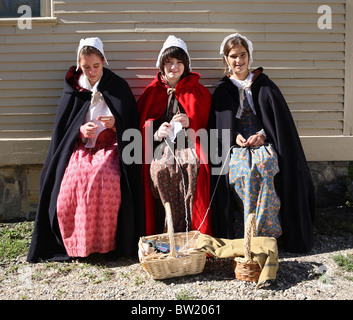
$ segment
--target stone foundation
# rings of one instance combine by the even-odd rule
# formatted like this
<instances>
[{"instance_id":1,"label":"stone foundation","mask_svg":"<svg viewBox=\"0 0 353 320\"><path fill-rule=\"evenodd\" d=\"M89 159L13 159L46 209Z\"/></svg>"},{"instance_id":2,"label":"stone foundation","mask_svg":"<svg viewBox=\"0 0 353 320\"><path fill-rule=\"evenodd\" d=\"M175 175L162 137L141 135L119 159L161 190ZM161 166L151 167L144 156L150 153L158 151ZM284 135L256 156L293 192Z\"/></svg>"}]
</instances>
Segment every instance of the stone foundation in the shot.
<instances>
[{"instance_id":1,"label":"stone foundation","mask_svg":"<svg viewBox=\"0 0 353 320\"><path fill-rule=\"evenodd\" d=\"M24 220L22 219L32 220L34 219L39 196L39 178L42 166L40 165L31 165L29 166L24 165L20 166L4 166L0 167L0 221Z\"/></svg>"},{"instance_id":2,"label":"stone foundation","mask_svg":"<svg viewBox=\"0 0 353 320\"><path fill-rule=\"evenodd\" d=\"M39 196L39 179L42 165L23 165L21 166L4 166L0 167L0 221L27 220L32 220L34 219ZM352 202L353 196L353 186L352 182L353 178L350 168L353 167L351 162L309 162L309 166L311 171L316 192L317 207L323 207L344 205L348 200Z\"/></svg>"},{"instance_id":3,"label":"stone foundation","mask_svg":"<svg viewBox=\"0 0 353 320\"><path fill-rule=\"evenodd\" d=\"M344 205L347 201L351 201L352 196L349 192L349 187L348 178L350 162L309 162L309 166L311 171L316 193L316 203L317 207L324 207Z\"/></svg>"}]
</instances>

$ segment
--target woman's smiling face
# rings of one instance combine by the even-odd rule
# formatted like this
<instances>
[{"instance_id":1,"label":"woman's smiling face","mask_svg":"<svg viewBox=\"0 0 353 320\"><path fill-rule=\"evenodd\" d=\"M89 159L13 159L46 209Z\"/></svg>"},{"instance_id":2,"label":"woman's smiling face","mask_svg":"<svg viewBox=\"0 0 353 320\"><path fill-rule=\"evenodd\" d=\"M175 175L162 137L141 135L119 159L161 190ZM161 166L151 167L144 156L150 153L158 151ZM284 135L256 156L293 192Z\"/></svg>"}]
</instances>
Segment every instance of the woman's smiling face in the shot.
<instances>
[{"instance_id":1,"label":"woman's smiling face","mask_svg":"<svg viewBox=\"0 0 353 320\"><path fill-rule=\"evenodd\" d=\"M180 79L184 72L185 67L182 61L175 58L170 58L165 62L164 67L164 74L169 84L171 84L175 85Z\"/></svg>"},{"instance_id":2,"label":"woman's smiling face","mask_svg":"<svg viewBox=\"0 0 353 320\"><path fill-rule=\"evenodd\" d=\"M248 72L249 59L249 55L245 47L240 45L237 45L232 48L229 52L227 59L228 63L231 68L233 72L233 75L237 77L241 80L244 80L247 76Z\"/></svg>"}]
</instances>

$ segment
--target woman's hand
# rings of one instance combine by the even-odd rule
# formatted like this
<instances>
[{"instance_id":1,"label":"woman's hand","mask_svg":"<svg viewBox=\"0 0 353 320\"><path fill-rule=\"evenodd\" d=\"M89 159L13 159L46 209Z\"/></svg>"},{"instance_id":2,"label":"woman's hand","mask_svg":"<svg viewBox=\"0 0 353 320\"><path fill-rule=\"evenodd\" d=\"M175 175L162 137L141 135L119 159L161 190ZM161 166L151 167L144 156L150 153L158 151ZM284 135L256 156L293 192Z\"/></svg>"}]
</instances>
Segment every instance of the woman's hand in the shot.
<instances>
[{"instance_id":1,"label":"woman's hand","mask_svg":"<svg viewBox=\"0 0 353 320\"><path fill-rule=\"evenodd\" d=\"M247 140L240 134L237 135L236 140L237 145L238 145L241 147L258 147L264 145L266 138L263 134L259 133L258 134L250 136Z\"/></svg>"},{"instance_id":2,"label":"woman's hand","mask_svg":"<svg viewBox=\"0 0 353 320\"><path fill-rule=\"evenodd\" d=\"M80 130L84 137L87 138L94 138L96 130L100 127L93 122L88 122L86 123L80 127Z\"/></svg>"},{"instance_id":3,"label":"woman's hand","mask_svg":"<svg viewBox=\"0 0 353 320\"><path fill-rule=\"evenodd\" d=\"M247 145L247 140L240 134L238 134L236 138L236 144L241 147L246 147Z\"/></svg>"},{"instance_id":4,"label":"woman's hand","mask_svg":"<svg viewBox=\"0 0 353 320\"><path fill-rule=\"evenodd\" d=\"M248 146L253 147L258 147L264 145L266 138L263 134L259 133L257 134L252 136L251 135L247 141L248 145Z\"/></svg>"},{"instance_id":5,"label":"woman's hand","mask_svg":"<svg viewBox=\"0 0 353 320\"><path fill-rule=\"evenodd\" d=\"M164 122L159 128L156 132L155 135L157 139L155 140L160 141L165 138L171 133L172 129L172 125L170 123L166 122Z\"/></svg>"},{"instance_id":6,"label":"woman's hand","mask_svg":"<svg viewBox=\"0 0 353 320\"><path fill-rule=\"evenodd\" d=\"M180 122L183 128L189 128L190 122L190 121L186 114L182 113L178 113L180 114L176 114L172 119L172 121L176 121Z\"/></svg>"},{"instance_id":7,"label":"woman's hand","mask_svg":"<svg viewBox=\"0 0 353 320\"><path fill-rule=\"evenodd\" d=\"M98 116L96 120L102 122L103 126L109 129L113 129L115 125L115 120L114 116Z\"/></svg>"}]
</instances>

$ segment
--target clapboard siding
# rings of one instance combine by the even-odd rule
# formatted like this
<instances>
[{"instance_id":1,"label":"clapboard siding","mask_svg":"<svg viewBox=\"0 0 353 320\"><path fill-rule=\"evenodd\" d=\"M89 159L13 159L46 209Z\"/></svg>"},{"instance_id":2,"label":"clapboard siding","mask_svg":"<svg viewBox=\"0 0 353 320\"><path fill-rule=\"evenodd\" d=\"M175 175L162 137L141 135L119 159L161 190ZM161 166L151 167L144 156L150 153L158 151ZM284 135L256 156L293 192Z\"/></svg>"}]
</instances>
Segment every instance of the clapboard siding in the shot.
<instances>
[{"instance_id":1,"label":"clapboard siding","mask_svg":"<svg viewBox=\"0 0 353 320\"><path fill-rule=\"evenodd\" d=\"M21 30L15 26L0 23L0 139L47 138L51 136L58 101L62 91L63 79L68 68L75 63L75 51L81 37L99 36L103 40L110 69L128 81L136 98L140 96L146 86L156 74L155 61L162 44L170 33L185 39L192 59L192 70L202 74L201 81L212 93L217 82L224 74L219 49L222 40L228 33L241 32L253 41L255 50L253 67L261 66L282 91L289 105L301 136L340 136L344 133L346 8L346 0L291 1L281 0L215 1L211 0L189 1L164 1L160 0L124 1L67 0L54 2L54 17L58 17L55 25L34 24L31 30ZM320 16L317 12L319 5L328 4L332 10L332 30L320 30L316 24Z\"/></svg>"}]
</instances>

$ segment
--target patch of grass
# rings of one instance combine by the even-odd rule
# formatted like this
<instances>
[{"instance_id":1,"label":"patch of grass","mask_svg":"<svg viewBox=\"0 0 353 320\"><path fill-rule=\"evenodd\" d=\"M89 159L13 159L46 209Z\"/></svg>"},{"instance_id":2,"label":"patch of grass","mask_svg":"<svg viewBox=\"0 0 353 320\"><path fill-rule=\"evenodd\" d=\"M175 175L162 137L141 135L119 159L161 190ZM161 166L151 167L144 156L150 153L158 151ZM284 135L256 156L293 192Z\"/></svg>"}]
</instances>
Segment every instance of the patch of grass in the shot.
<instances>
[{"instance_id":1,"label":"patch of grass","mask_svg":"<svg viewBox=\"0 0 353 320\"><path fill-rule=\"evenodd\" d=\"M58 289L53 293L59 298L60 298L64 295L67 294L65 293L67 292L62 289Z\"/></svg>"},{"instance_id":2,"label":"patch of grass","mask_svg":"<svg viewBox=\"0 0 353 320\"><path fill-rule=\"evenodd\" d=\"M50 261L52 262L45 262L45 268L55 270L58 274L65 275L69 274L69 273L77 268L77 264L64 261L59 263L54 261Z\"/></svg>"},{"instance_id":3,"label":"patch of grass","mask_svg":"<svg viewBox=\"0 0 353 320\"><path fill-rule=\"evenodd\" d=\"M351 276L345 276L346 279L353 282L353 277Z\"/></svg>"},{"instance_id":4,"label":"patch of grass","mask_svg":"<svg viewBox=\"0 0 353 320\"><path fill-rule=\"evenodd\" d=\"M138 276L136 276L135 279L135 285L137 286L143 284L145 282L144 279L143 279Z\"/></svg>"},{"instance_id":5,"label":"patch of grass","mask_svg":"<svg viewBox=\"0 0 353 320\"><path fill-rule=\"evenodd\" d=\"M87 278L88 279L92 282L95 283L97 283L97 276L98 278L97 274L92 271L88 271L81 273L81 277Z\"/></svg>"},{"instance_id":6,"label":"patch of grass","mask_svg":"<svg viewBox=\"0 0 353 320\"><path fill-rule=\"evenodd\" d=\"M132 274L132 272L130 271L128 272L120 272L120 277L123 278L129 278Z\"/></svg>"},{"instance_id":7,"label":"patch of grass","mask_svg":"<svg viewBox=\"0 0 353 320\"><path fill-rule=\"evenodd\" d=\"M333 255L333 259L337 264L337 265L341 267L345 270L349 272L353 272L353 254L348 254L345 256L341 254L338 255L334 256Z\"/></svg>"},{"instance_id":8,"label":"patch of grass","mask_svg":"<svg viewBox=\"0 0 353 320\"><path fill-rule=\"evenodd\" d=\"M109 281L113 279L115 274L113 271L109 270L104 270L103 273L103 279L101 280L105 281Z\"/></svg>"},{"instance_id":9,"label":"patch of grass","mask_svg":"<svg viewBox=\"0 0 353 320\"><path fill-rule=\"evenodd\" d=\"M177 294L176 297L177 300L193 300L196 298L193 295L186 290L183 290L183 291Z\"/></svg>"},{"instance_id":10,"label":"patch of grass","mask_svg":"<svg viewBox=\"0 0 353 320\"><path fill-rule=\"evenodd\" d=\"M87 269L81 273L81 277L86 278L91 282L94 284L98 284L105 281L107 282L112 280L114 277L115 273L111 270L105 268L102 270L101 268L94 266L93 268L89 270Z\"/></svg>"},{"instance_id":11,"label":"patch of grass","mask_svg":"<svg viewBox=\"0 0 353 320\"><path fill-rule=\"evenodd\" d=\"M3 262L9 262L16 259L18 257L27 254L29 248L34 222L20 222L16 223L0 223L0 260Z\"/></svg>"}]
</instances>

